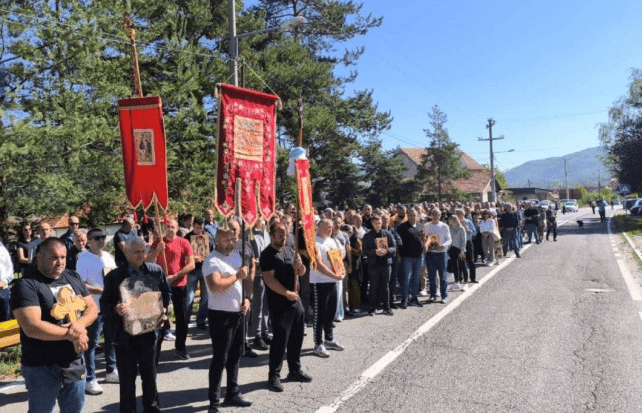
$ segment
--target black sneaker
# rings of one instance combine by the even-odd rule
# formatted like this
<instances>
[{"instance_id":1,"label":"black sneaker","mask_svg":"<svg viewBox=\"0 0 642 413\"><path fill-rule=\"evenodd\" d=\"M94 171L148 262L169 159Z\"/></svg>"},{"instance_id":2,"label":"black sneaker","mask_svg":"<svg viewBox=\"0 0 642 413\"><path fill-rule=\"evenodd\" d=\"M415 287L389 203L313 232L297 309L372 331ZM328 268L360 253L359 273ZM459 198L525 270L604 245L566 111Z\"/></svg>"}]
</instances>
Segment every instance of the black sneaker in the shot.
<instances>
[{"instance_id":1,"label":"black sneaker","mask_svg":"<svg viewBox=\"0 0 642 413\"><path fill-rule=\"evenodd\" d=\"M392 310L391 309L387 309L383 311L384 316L385 315L392 316L394 315Z\"/></svg>"},{"instance_id":2,"label":"black sneaker","mask_svg":"<svg viewBox=\"0 0 642 413\"><path fill-rule=\"evenodd\" d=\"M249 400L239 393L234 396L230 398L225 397L224 403L229 406L244 407L248 407L252 405L252 401Z\"/></svg>"},{"instance_id":3,"label":"black sneaker","mask_svg":"<svg viewBox=\"0 0 642 413\"><path fill-rule=\"evenodd\" d=\"M207 326L204 324L197 324L197 329L200 330L204 331L207 330Z\"/></svg>"},{"instance_id":4,"label":"black sneaker","mask_svg":"<svg viewBox=\"0 0 642 413\"><path fill-rule=\"evenodd\" d=\"M284 387L280 381L280 377L273 377L268 380L268 390L275 392L282 392L284 391Z\"/></svg>"},{"instance_id":5,"label":"black sneaker","mask_svg":"<svg viewBox=\"0 0 642 413\"><path fill-rule=\"evenodd\" d=\"M408 304L410 306L423 307L423 303L422 305L418 300L419 299L413 299L415 300L411 300Z\"/></svg>"},{"instance_id":6,"label":"black sneaker","mask_svg":"<svg viewBox=\"0 0 642 413\"><path fill-rule=\"evenodd\" d=\"M253 358L259 357L258 356L258 354L252 350L251 346L248 344L246 344L245 348L244 357Z\"/></svg>"},{"instance_id":7,"label":"black sneaker","mask_svg":"<svg viewBox=\"0 0 642 413\"><path fill-rule=\"evenodd\" d=\"M257 336L254 338L253 345L253 346L255 349L265 351L263 350L268 350L269 347L268 346L265 342L261 336Z\"/></svg>"},{"instance_id":8,"label":"black sneaker","mask_svg":"<svg viewBox=\"0 0 642 413\"><path fill-rule=\"evenodd\" d=\"M370 316L374 316L375 315L375 311L374 309L370 309L368 312L369 317Z\"/></svg>"},{"instance_id":9,"label":"black sneaker","mask_svg":"<svg viewBox=\"0 0 642 413\"><path fill-rule=\"evenodd\" d=\"M261 336L263 340L268 346L271 345L272 341L272 337L271 337L267 334L265 334Z\"/></svg>"},{"instance_id":10,"label":"black sneaker","mask_svg":"<svg viewBox=\"0 0 642 413\"><path fill-rule=\"evenodd\" d=\"M188 353L184 350L175 350L175 354L178 359L183 360L187 360L190 358Z\"/></svg>"},{"instance_id":11,"label":"black sneaker","mask_svg":"<svg viewBox=\"0 0 642 413\"><path fill-rule=\"evenodd\" d=\"M397 309L399 308L396 304L392 303L390 305L391 310L392 309Z\"/></svg>"},{"instance_id":12,"label":"black sneaker","mask_svg":"<svg viewBox=\"0 0 642 413\"><path fill-rule=\"evenodd\" d=\"M403 302L402 300L399 306L399 308L404 309L408 308L407 307L407 303L404 299Z\"/></svg>"},{"instance_id":13,"label":"black sneaker","mask_svg":"<svg viewBox=\"0 0 642 413\"><path fill-rule=\"evenodd\" d=\"M287 380L291 381L306 382L310 382L312 381L312 377L306 373L300 370L298 371L290 372L287 377Z\"/></svg>"}]
</instances>

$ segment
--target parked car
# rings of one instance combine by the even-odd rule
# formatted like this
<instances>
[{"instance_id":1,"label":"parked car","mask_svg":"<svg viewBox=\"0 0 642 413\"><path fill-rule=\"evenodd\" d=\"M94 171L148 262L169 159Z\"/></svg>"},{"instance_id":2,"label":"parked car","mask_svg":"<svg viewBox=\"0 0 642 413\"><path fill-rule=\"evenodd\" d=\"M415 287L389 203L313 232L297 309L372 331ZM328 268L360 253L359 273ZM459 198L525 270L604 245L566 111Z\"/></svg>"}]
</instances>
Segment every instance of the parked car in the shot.
<instances>
[{"instance_id":1,"label":"parked car","mask_svg":"<svg viewBox=\"0 0 642 413\"><path fill-rule=\"evenodd\" d=\"M539 202L538 206L541 206L543 208L548 209L549 205L553 204L552 203L552 202L547 200L543 200Z\"/></svg>"},{"instance_id":2,"label":"parked car","mask_svg":"<svg viewBox=\"0 0 642 413\"><path fill-rule=\"evenodd\" d=\"M621 205L621 201L619 199L615 199L614 201L613 199L613 205Z\"/></svg>"},{"instance_id":3,"label":"parked car","mask_svg":"<svg viewBox=\"0 0 642 413\"><path fill-rule=\"evenodd\" d=\"M638 198L630 209L631 214L636 215L642 215L642 198Z\"/></svg>"},{"instance_id":4,"label":"parked car","mask_svg":"<svg viewBox=\"0 0 642 413\"><path fill-rule=\"evenodd\" d=\"M566 203L566 211L569 212L577 212L579 211L579 207L578 204L574 201L569 201L567 202Z\"/></svg>"},{"instance_id":5,"label":"parked car","mask_svg":"<svg viewBox=\"0 0 642 413\"><path fill-rule=\"evenodd\" d=\"M626 199L624 205L624 209L626 209L630 210L632 206L636 203L638 199L634 198L632 199Z\"/></svg>"},{"instance_id":6,"label":"parked car","mask_svg":"<svg viewBox=\"0 0 642 413\"><path fill-rule=\"evenodd\" d=\"M529 203L535 206L539 206L538 205L540 201L537 199L528 199L523 202Z\"/></svg>"}]
</instances>

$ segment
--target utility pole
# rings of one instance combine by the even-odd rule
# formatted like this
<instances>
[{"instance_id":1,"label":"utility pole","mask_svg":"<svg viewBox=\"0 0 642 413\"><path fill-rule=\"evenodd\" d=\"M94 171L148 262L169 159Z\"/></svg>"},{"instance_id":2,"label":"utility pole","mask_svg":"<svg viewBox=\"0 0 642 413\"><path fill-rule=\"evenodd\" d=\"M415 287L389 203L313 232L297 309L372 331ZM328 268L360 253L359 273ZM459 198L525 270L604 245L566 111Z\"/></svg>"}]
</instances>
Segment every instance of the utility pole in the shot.
<instances>
[{"instance_id":1,"label":"utility pole","mask_svg":"<svg viewBox=\"0 0 642 413\"><path fill-rule=\"evenodd\" d=\"M602 193L601 192L601 178L600 173L601 171L599 167L598 169L598 194Z\"/></svg>"},{"instance_id":2,"label":"utility pole","mask_svg":"<svg viewBox=\"0 0 642 413\"><path fill-rule=\"evenodd\" d=\"M494 163L493 144L493 140L500 140L505 138L502 135L494 139L492 133L492 128L495 124L495 120L492 118L488 118L488 123L486 127L489 131L489 139L478 138L479 141L489 141L490 145L490 176L492 188L492 192L490 197L489 202L496 202L496 187L494 169Z\"/></svg>"},{"instance_id":3,"label":"utility pole","mask_svg":"<svg viewBox=\"0 0 642 413\"><path fill-rule=\"evenodd\" d=\"M236 25L235 0L228 0L228 15L230 44L229 46L230 64L230 68L232 73L233 79L233 85L238 87L238 40L236 36Z\"/></svg>"},{"instance_id":4,"label":"utility pole","mask_svg":"<svg viewBox=\"0 0 642 413\"><path fill-rule=\"evenodd\" d=\"M569 199L569 193L568 178L567 165L567 161L565 157L564 159L564 168L566 187L566 199Z\"/></svg>"}]
</instances>

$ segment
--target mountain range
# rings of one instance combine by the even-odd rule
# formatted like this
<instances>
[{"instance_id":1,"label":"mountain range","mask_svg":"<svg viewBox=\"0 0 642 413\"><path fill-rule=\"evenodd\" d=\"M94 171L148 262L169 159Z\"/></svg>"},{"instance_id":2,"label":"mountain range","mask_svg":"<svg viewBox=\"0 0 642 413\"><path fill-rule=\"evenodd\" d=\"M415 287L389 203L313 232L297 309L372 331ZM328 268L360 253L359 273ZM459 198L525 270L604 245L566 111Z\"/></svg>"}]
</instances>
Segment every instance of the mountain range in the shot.
<instances>
[{"instance_id":1,"label":"mountain range","mask_svg":"<svg viewBox=\"0 0 642 413\"><path fill-rule=\"evenodd\" d=\"M598 178L602 186L607 184L611 178L609 171L605 168L600 159L606 153L602 147L594 147L560 157L552 157L539 160L530 161L509 170L503 172L509 188L514 187L534 187L552 189L565 187L564 159L566 159L566 168L568 175L568 186L573 187L580 185L598 187Z\"/></svg>"}]
</instances>

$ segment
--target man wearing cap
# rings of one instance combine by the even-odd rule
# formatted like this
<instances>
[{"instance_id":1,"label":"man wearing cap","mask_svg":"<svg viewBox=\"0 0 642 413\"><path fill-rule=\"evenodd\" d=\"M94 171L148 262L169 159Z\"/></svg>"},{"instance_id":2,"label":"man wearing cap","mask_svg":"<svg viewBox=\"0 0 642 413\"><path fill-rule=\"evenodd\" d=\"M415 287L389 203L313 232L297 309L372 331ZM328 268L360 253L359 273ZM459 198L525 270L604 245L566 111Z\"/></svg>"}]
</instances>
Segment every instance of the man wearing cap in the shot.
<instances>
[{"instance_id":1,"label":"man wearing cap","mask_svg":"<svg viewBox=\"0 0 642 413\"><path fill-rule=\"evenodd\" d=\"M116 267L115 260L111 254L103 250L107 234L102 229L94 228L87 232L88 249L79 254L76 269L87 289L92 295L95 302L99 302L104 288L104 277ZM85 390L87 394L94 395L101 394L103 390L96 380L95 352L103 327L104 318L99 311L97 319L87 330L89 341L89 348L84 354L87 373ZM113 339L106 334L104 350L106 365L106 383L118 383L118 376Z\"/></svg>"}]
</instances>

